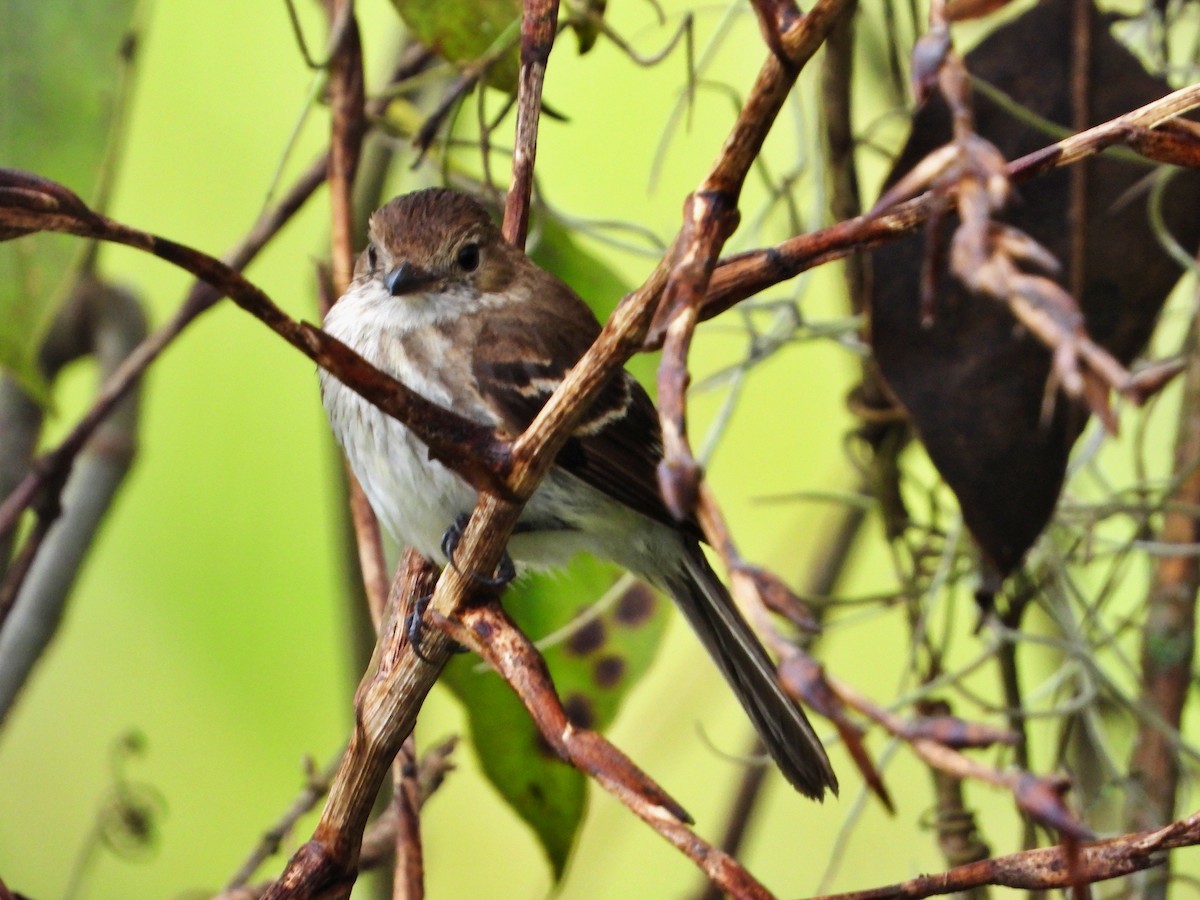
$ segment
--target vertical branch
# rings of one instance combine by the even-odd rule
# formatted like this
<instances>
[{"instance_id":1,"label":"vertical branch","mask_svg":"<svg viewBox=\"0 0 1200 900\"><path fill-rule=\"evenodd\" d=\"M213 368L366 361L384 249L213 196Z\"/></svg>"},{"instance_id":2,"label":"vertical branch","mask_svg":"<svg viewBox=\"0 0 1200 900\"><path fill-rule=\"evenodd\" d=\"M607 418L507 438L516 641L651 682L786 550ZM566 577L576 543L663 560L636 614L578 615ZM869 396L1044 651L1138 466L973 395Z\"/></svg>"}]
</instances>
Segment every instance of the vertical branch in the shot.
<instances>
[{"instance_id":1,"label":"vertical branch","mask_svg":"<svg viewBox=\"0 0 1200 900\"><path fill-rule=\"evenodd\" d=\"M929 770L933 785L935 801L935 825L939 849L950 867L960 866L986 859L991 855L990 849L979 835L975 818L965 802L963 788L963 778L930 765ZM952 714L949 704L941 700L928 700L918 705L919 712L926 717L948 717ZM962 893L960 900L985 900L989 895L986 887L975 887Z\"/></svg>"},{"instance_id":2,"label":"vertical branch","mask_svg":"<svg viewBox=\"0 0 1200 900\"><path fill-rule=\"evenodd\" d=\"M422 792L418 779L418 763L414 738L410 735L403 745L396 762L401 777L395 779L395 797L393 802L397 813L397 820L395 840L395 864L392 895L393 900L424 900L424 868L419 816L422 797Z\"/></svg>"},{"instance_id":3,"label":"vertical branch","mask_svg":"<svg viewBox=\"0 0 1200 900\"><path fill-rule=\"evenodd\" d=\"M1074 133L1085 131L1090 124L1090 84L1092 19L1094 15L1093 0L1075 0L1073 12L1070 82L1072 119L1071 128ZM1088 159L1070 169L1068 225L1070 245L1067 287L1071 295L1081 301L1083 297L1088 213L1087 189L1090 166Z\"/></svg>"},{"instance_id":4,"label":"vertical branch","mask_svg":"<svg viewBox=\"0 0 1200 900\"><path fill-rule=\"evenodd\" d=\"M898 537L908 519L900 489L897 457L908 441L907 417L897 407L872 357L863 357L859 382L852 390L847 404L861 421L852 435L861 443L867 456L862 464L864 487L879 503L887 537ZM857 176L852 108L853 65L857 0L853 0L835 25L826 42L822 73L822 108L831 184L831 213L835 222L847 222L862 214L861 192ZM872 257L864 251L847 256L843 265L851 313L861 316L867 310L873 290Z\"/></svg>"},{"instance_id":5,"label":"vertical branch","mask_svg":"<svg viewBox=\"0 0 1200 900\"><path fill-rule=\"evenodd\" d=\"M1174 819L1181 762L1170 735L1151 721L1158 718L1171 730L1179 729L1190 685L1194 652L1197 592L1200 587L1200 559L1185 549L1200 542L1200 524L1193 511L1200 503L1200 371L1200 320L1193 318L1188 336L1187 363L1175 450L1174 471L1182 478L1164 513L1159 542L1180 547L1180 554L1159 556L1146 603L1146 623L1141 647L1142 667L1141 701L1156 714L1141 718L1130 764L1130 775L1133 782L1126 818L1130 830L1154 827ZM1165 898L1169 881L1169 860L1146 887L1146 897Z\"/></svg>"},{"instance_id":6,"label":"vertical branch","mask_svg":"<svg viewBox=\"0 0 1200 900\"><path fill-rule=\"evenodd\" d=\"M364 81L361 42L352 0L326 0L334 49L330 77L331 132L328 177L331 201L331 243L333 289L339 296L348 289L354 269L356 223L354 185L366 130ZM417 792L415 743L410 734L399 754L392 760L393 800L399 813L392 895L397 900L419 900L424 895ZM386 562L378 521L359 482L346 466L349 502L359 561L370 616L376 633L382 636L388 587ZM399 607L394 614L404 620Z\"/></svg>"},{"instance_id":7,"label":"vertical branch","mask_svg":"<svg viewBox=\"0 0 1200 900\"><path fill-rule=\"evenodd\" d=\"M353 186L365 132L364 89L361 42L352 0L325 0L334 43L330 66L331 141L327 175L330 190L331 210L331 234L334 288L338 295L345 291L352 277L354 255L353 238L354 233Z\"/></svg>"},{"instance_id":8,"label":"vertical branch","mask_svg":"<svg viewBox=\"0 0 1200 900\"><path fill-rule=\"evenodd\" d=\"M685 202L682 228L669 256L671 267L659 306L658 318L668 323L658 384L665 453L659 471L660 487L669 509L679 518L685 518L697 499L700 470L689 445L686 430L687 355L698 316L719 253L739 221L738 203L744 180L801 69L814 54L848 4L848 0L828 0L816 3L806 16L789 0L760 0L753 5L771 53L760 70L752 90L713 167Z\"/></svg>"},{"instance_id":9,"label":"vertical branch","mask_svg":"<svg viewBox=\"0 0 1200 900\"><path fill-rule=\"evenodd\" d=\"M330 151L327 158L327 178L330 194L330 222L333 296L340 296L348 288L354 268L356 223L354 204L354 185L366 130L365 95L361 41L352 0L326 0L325 6L330 23L332 49L329 86L331 117ZM358 483L347 468L351 520L356 537L359 563L372 621L378 633L388 586L387 571L378 524ZM322 303L322 317L331 303Z\"/></svg>"},{"instance_id":10,"label":"vertical branch","mask_svg":"<svg viewBox=\"0 0 1200 900\"><path fill-rule=\"evenodd\" d=\"M366 497L350 470L345 467L346 505L350 512L347 558L354 556L357 560L365 597L351 598L366 603L352 611L355 649L355 677L368 667L380 628L391 578L387 565L380 528ZM393 153L391 145L379 139L369 144L364 133L354 174L351 201L346 203L342 187L333 191L331 241L335 270L342 268L346 274L333 279L349 279L353 264L353 254L365 241L367 222L365 212L378 206ZM432 56L428 50L410 41L400 48L387 85L400 84L426 68ZM348 106L343 115L336 115L332 123L333 143L339 143L339 136L347 131L344 118L355 115L354 104L335 104L336 107ZM391 91L385 90L367 104L364 118L380 116L389 101ZM323 320L335 298L331 284L321 296L320 315ZM334 164L331 151L328 169L345 170L345 163ZM354 84L338 89L349 95L355 94ZM347 221L341 210L352 210L352 220ZM340 237L348 227L350 231L349 243ZM330 30L336 30L336 16Z\"/></svg>"},{"instance_id":11,"label":"vertical branch","mask_svg":"<svg viewBox=\"0 0 1200 900\"><path fill-rule=\"evenodd\" d=\"M908 519L900 489L898 457L910 438L907 420L886 386L872 356L862 358L860 382L853 388L847 403L861 421L852 434L862 444L868 456L861 466L864 477L859 489L874 496L880 507L887 537L898 537ZM853 0L830 32L825 48L822 73L822 107L831 183L831 211L834 222L847 222L862 214L861 192L857 175L852 110L853 67L857 0ZM861 317L868 308L873 290L872 257L864 251L846 256L844 270L851 313ZM847 525L855 529L863 514L861 510L847 510Z\"/></svg>"},{"instance_id":12,"label":"vertical branch","mask_svg":"<svg viewBox=\"0 0 1200 900\"><path fill-rule=\"evenodd\" d=\"M521 28L521 61L518 85L516 135L510 184L505 203L502 229L505 239L517 247L524 248L527 229L535 163L542 91L547 63L554 41L559 0L525 0Z\"/></svg>"},{"instance_id":13,"label":"vertical branch","mask_svg":"<svg viewBox=\"0 0 1200 900\"><path fill-rule=\"evenodd\" d=\"M821 105L825 139L828 150L827 165L831 187L831 213L834 221L847 221L862 213L861 197L856 167L851 95L853 80L853 62L855 39L855 17L858 7L857 0L851 0L843 14L832 29L826 42L821 75ZM869 289L867 269L871 258L865 254L856 254L846 259L845 272L852 309L857 313L863 309Z\"/></svg>"}]
</instances>

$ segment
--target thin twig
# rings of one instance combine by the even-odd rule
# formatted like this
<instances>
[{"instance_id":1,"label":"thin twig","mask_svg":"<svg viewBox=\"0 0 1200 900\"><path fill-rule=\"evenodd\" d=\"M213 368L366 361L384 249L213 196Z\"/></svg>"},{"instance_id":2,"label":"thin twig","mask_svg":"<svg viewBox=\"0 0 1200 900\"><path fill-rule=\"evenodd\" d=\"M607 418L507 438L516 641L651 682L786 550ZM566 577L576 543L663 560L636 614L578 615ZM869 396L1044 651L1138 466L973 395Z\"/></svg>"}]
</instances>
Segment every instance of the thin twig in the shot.
<instances>
[{"instance_id":1,"label":"thin twig","mask_svg":"<svg viewBox=\"0 0 1200 900\"><path fill-rule=\"evenodd\" d=\"M1200 582L1200 558L1185 554L1163 556L1156 563L1152 583L1147 591L1145 624L1141 646L1141 704L1156 712L1165 727L1141 719L1129 767L1131 782L1125 818L1129 828L1153 827L1174 818L1182 763L1170 736L1180 728L1192 680L1192 669L1195 652L1196 600ZM1194 318L1188 334L1184 383L1174 455L1175 472L1184 476L1170 498L1181 504L1200 503L1200 469L1195 465L1200 456L1200 319ZM1187 545L1200 541L1200 524L1194 514L1169 508L1164 511L1158 539L1168 545ZM1148 896L1166 897L1170 862L1161 879L1145 886Z\"/></svg>"},{"instance_id":2,"label":"thin twig","mask_svg":"<svg viewBox=\"0 0 1200 900\"><path fill-rule=\"evenodd\" d=\"M394 765L393 780L395 786L392 804L395 811L396 824L394 845L395 855L392 891L392 900L421 900L425 896L424 883L424 864L419 816L421 797L414 737L410 735L404 743Z\"/></svg>"},{"instance_id":3,"label":"thin twig","mask_svg":"<svg viewBox=\"0 0 1200 900\"><path fill-rule=\"evenodd\" d=\"M910 900L956 893L983 885L1005 886L1025 890L1040 890L1072 887L1073 876L1080 875L1090 882L1120 877L1158 865L1166 851L1200 844L1200 812L1157 830L1125 835L1078 847L1077 859L1072 860L1069 849L1059 846L1027 851L968 864L937 875L923 876L888 886L853 892L822 896L812 900Z\"/></svg>"},{"instance_id":4,"label":"thin twig","mask_svg":"<svg viewBox=\"0 0 1200 900\"><path fill-rule=\"evenodd\" d=\"M331 136L327 179L330 191L331 240L334 288L338 295L343 293L351 280L355 255L354 240L356 218L353 207L353 186L366 130L365 95L361 42L352 0L327 0L326 4L331 30L332 51L330 81Z\"/></svg>"},{"instance_id":5,"label":"thin twig","mask_svg":"<svg viewBox=\"0 0 1200 900\"><path fill-rule=\"evenodd\" d=\"M678 519L685 519L695 505L701 471L688 442L686 426L686 390L689 380L687 357L701 305L707 291L720 250L738 223L738 202L745 178L801 69L814 54L846 7L849 0L830 0L815 5L803 16L791 0L761 0L754 4L764 38L772 52L763 65L754 86L718 158L696 190L685 201L683 226L669 256L671 268L656 318L665 324L665 337L658 379L659 408L663 434L664 456L659 468L659 484L669 509Z\"/></svg>"},{"instance_id":6,"label":"thin twig","mask_svg":"<svg viewBox=\"0 0 1200 900\"><path fill-rule=\"evenodd\" d=\"M303 789L274 824L264 832L258 844L229 879L223 894L236 890L244 886L262 864L276 854L299 820L311 811L328 790L330 781L340 763L340 754L319 772L315 772L315 767L311 762L307 782Z\"/></svg>"},{"instance_id":7,"label":"thin twig","mask_svg":"<svg viewBox=\"0 0 1200 900\"><path fill-rule=\"evenodd\" d=\"M542 91L549 55L554 43L559 0L525 0L521 28L521 57L517 96L517 120L510 186L506 197L502 229L505 239L517 247L524 248L525 244L533 182Z\"/></svg>"}]
</instances>

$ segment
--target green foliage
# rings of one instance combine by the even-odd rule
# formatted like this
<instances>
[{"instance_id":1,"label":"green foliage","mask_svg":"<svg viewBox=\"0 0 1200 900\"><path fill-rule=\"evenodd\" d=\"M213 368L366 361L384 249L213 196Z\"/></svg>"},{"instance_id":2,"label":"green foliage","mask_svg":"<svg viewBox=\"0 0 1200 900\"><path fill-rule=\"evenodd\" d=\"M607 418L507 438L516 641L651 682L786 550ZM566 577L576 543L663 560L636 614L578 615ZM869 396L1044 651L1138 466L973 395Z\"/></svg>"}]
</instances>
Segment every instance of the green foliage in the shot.
<instances>
[{"instance_id":1,"label":"green foliage","mask_svg":"<svg viewBox=\"0 0 1200 900\"><path fill-rule=\"evenodd\" d=\"M506 606L525 633L535 639L561 632L562 637L542 650L568 715L575 724L602 730L613 721L622 699L653 661L667 622L667 602L643 586L634 584L615 601L596 610L571 598L599 598L614 585L614 567L581 557L564 574L527 576L507 593ZM583 774L560 761L541 736L511 688L491 670L482 670L474 656L453 660L442 679L460 699L467 711L474 747L486 777L536 834L554 870L556 880L560 879L585 812L586 784Z\"/></svg>"},{"instance_id":2,"label":"green foliage","mask_svg":"<svg viewBox=\"0 0 1200 900\"><path fill-rule=\"evenodd\" d=\"M486 80L492 86L511 92L515 89L519 64L520 0L473 0L463 3L430 2L426 0L391 0L414 37L452 63L464 65L489 54L503 51L487 71Z\"/></svg>"},{"instance_id":3,"label":"green foliage","mask_svg":"<svg viewBox=\"0 0 1200 900\"><path fill-rule=\"evenodd\" d=\"M3 0L0 12L0 103L0 160L4 166L28 169L65 184L87 200L95 191L110 140L122 66L120 57L136 4L135 0L61 0L49 3L32 0ZM77 238L51 235L36 235L0 244L0 369L9 371L36 394L45 397L45 387L37 367L37 349L85 247Z\"/></svg>"},{"instance_id":4,"label":"green foliage","mask_svg":"<svg viewBox=\"0 0 1200 900\"><path fill-rule=\"evenodd\" d=\"M484 78L490 86L511 93L515 92L519 68L520 18L522 7L520 0L472 0L450 3L427 0L391 0L394 6L413 36L447 60L461 67L490 56L496 57L487 67ZM581 16L571 21L580 53L587 53L594 45L600 32L595 20ZM604 16L606 0L591 0L585 8L596 16Z\"/></svg>"}]
</instances>

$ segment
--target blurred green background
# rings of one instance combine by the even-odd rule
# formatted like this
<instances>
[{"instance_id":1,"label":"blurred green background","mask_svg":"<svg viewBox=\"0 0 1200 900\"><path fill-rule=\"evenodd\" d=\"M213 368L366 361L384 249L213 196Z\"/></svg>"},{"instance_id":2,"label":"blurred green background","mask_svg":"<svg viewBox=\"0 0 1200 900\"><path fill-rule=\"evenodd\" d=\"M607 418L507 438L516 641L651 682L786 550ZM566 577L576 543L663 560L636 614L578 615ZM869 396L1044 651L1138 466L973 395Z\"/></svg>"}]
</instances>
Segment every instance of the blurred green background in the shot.
<instances>
[{"instance_id":1,"label":"blurred green background","mask_svg":"<svg viewBox=\"0 0 1200 900\"><path fill-rule=\"evenodd\" d=\"M130 728L145 736L146 752L125 766L128 778L153 786L166 803L154 849L136 862L102 854L92 861L81 898L176 897L217 890L301 788L305 757L324 763L346 740L358 672L350 651L337 458L325 425L311 364L234 306L223 303L190 328L151 370L145 389L141 453L79 581L64 626L0 736L0 878L33 898L59 897L112 784L112 746ZM280 3L174 1L144 6L136 82L111 214L120 220L218 255L241 238L261 208L312 83ZM655 69L638 68L604 39L583 59L565 39L551 60L545 99L566 121L543 120L538 162L539 185L554 207L587 220L635 221L666 240L678 226L682 200L710 164L736 113L736 99L723 89L701 87L690 115L665 134L662 126L679 102L686 64L678 51ZM709 471L744 553L800 585L833 515L828 504L767 498L851 488L856 478L841 441L853 423L842 402L858 371L854 352L834 340L787 343L746 378ZM842 799L813 806L772 775L764 814L757 819L742 861L780 896L813 893L833 860L828 889L864 888L944 867L933 840L916 829L931 802L926 774L909 756L876 739L900 813L890 819L862 795L860 780L838 746L831 752L843 783ZM711 840L721 829L750 732L743 715L683 623L672 621L663 652L610 731L611 738L680 800ZM531 834L496 797L465 746L456 756L457 769L427 806L423 822L430 897L539 897L552 891L550 872ZM586 826L558 897L677 897L700 884L691 864L603 793L593 792ZM909 663L898 607L847 617L822 641L821 656L830 670L876 698L896 696ZM322 190L247 273L294 317L315 320L315 264L327 255L327 204ZM814 121L817 81L807 72L767 145L768 166L796 177L794 200L806 228L825 222L826 198ZM746 92L765 53L748 6L731 15L717 6L696 12L697 47L722 37L704 79ZM143 254L111 246L101 256L103 273L137 290L159 324L174 310L190 283L185 275ZM703 327L693 357L698 382L747 358L747 323L736 314ZM841 592L853 596L893 591L896 579L877 525L870 523ZM844 288L836 266L768 293L803 300L804 314L817 322L845 316ZM371 84L386 71L398 40L398 21L387 0L359 3ZM651 5L618 3L607 20L644 52L662 45L679 20L680 4L668 4L668 26L659 27ZM989 837L1015 846L1020 831L1007 797L974 785L968 791ZM50 438L61 433L87 404L94 373L80 365L60 385ZM458 705L438 687L417 726L422 746L464 729ZM584 238L583 243L636 285L653 266L650 258ZM699 445L728 397L729 384L695 394L690 420ZM282 185L322 147L327 117L319 110L302 129ZM749 213L732 250L791 234L778 208L761 221ZM963 660L979 652L966 608L950 620ZM321 47L322 18L305 2L300 11L314 47ZM743 212L761 211L766 193L752 176ZM867 88L863 107L875 116L890 103ZM884 170L876 157L866 160L869 195ZM894 147L901 125L893 119L877 136ZM404 185L436 179L436 172L419 170Z\"/></svg>"}]
</instances>

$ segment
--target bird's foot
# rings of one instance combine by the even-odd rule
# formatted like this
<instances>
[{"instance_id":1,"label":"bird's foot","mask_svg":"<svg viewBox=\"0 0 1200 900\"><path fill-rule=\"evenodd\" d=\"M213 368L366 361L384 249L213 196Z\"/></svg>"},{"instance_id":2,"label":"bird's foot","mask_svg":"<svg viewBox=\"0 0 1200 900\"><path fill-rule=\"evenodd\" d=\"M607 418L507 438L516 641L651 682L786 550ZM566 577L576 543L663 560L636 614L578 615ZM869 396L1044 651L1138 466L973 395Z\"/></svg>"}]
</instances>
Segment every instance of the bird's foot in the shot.
<instances>
[{"instance_id":1,"label":"bird's foot","mask_svg":"<svg viewBox=\"0 0 1200 900\"><path fill-rule=\"evenodd\" d=\"M469 519L469 514L460 514L444 533L441 542L441 549L451 567L462 576L482 586L494 589L505 588L516 576L515 566L507 551L503 554L494 576L488 576L475 572L463 572L455 562L454 555L461 540Z\"/></svg>"},{"instance_id":2,"label":"bird's foot","mask_svg":"<svg viewBox=\"0 0 1200 900\"><path fill-rule=\"evenodd\" d=\"M425 627L424 615L432 598L431 594L414 599L412 608L405 617L405 632L415 655L427 664L434 665L434 661L424 654L421 649L423 632ZM469 649L453 641L451 647L451 652L457 654L466 653Z\"/></svg>"}]
</instances>

